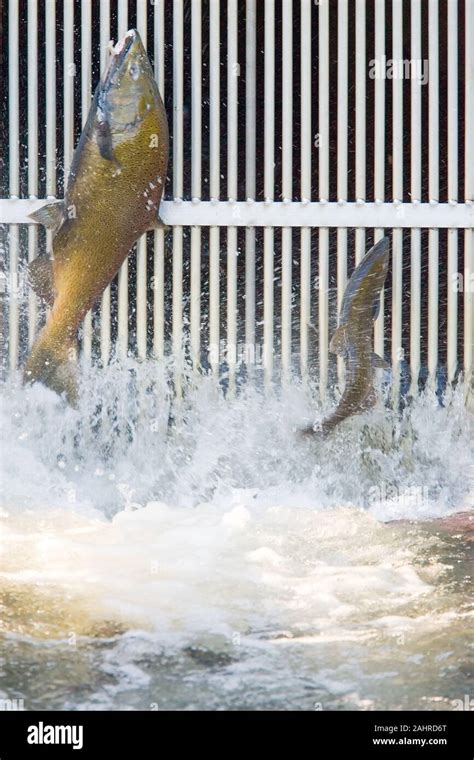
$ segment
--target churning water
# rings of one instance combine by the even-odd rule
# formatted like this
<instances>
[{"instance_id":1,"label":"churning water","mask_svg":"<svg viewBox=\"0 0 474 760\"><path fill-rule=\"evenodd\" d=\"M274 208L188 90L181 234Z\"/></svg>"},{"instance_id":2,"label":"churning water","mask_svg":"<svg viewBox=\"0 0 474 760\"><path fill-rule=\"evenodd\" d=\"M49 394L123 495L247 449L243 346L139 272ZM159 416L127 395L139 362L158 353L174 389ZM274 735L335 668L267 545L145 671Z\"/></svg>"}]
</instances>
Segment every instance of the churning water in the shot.
<instances>
[{"instance_id":1,"label":"churning water","mask_svg":"<svg viewBox=\"0 0 474 760\"><path fill-rule=\"evenodd\" d=\"M453 708L472 691L472 612L469 578L471 545L465 525L438 519L473 510L473 427L459 387L441 407L435 396L423 395L400 415L382 406L344 425L325 443L298 438L296 428L309 422L315 411L311 393L296 385L268 396L251 387L228 399L210 378L185 382L182 403L175 404L164 367L130 362L126 367L84 372L79 410L70 409L43 387L24 389L14 379L2 387L0 614L0 699L23 699L25 709L422 709Z\"/></svg>"}]
</instances>

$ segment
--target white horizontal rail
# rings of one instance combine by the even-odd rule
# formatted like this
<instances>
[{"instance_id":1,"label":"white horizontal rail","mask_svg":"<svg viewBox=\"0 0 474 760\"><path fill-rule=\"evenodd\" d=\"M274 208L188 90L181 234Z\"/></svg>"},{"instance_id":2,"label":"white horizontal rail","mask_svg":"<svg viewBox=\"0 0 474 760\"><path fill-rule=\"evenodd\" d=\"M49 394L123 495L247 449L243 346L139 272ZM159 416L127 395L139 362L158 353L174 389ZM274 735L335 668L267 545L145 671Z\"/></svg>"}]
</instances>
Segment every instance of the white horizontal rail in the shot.
<instances>
[{"instance_id":1,"label":"white horizontal rail","mask_svg":"<svg viewBox=\"0 0 474 760\"><path fill-rule=\"evenodd\" d=\"M282 227L397 228L474 229L474 204L469 200L463 203L417 203L303 202L241 201L183 201L179 199L174 201L163 201L160 207L160 215L165 224L172 226L207 226ZM51 201L35 199L10 199L0 199L0 224L34 224L29 215Z\"/></svg>"}]
</instances>

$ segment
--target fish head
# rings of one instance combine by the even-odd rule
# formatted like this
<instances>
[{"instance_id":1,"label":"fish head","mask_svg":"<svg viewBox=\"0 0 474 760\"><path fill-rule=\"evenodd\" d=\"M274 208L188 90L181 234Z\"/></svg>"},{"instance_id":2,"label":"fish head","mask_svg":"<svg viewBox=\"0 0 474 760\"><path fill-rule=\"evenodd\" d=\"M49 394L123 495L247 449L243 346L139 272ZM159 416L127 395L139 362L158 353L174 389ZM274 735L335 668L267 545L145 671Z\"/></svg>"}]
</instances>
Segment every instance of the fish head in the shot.
<instances>
[{"instance_id":1,"label":"fish head","mask_svg":"<svg viewBox=\"0 0 474 760\"><path fill-rule=\"evenodd\" d=\"M160 99L157 85L148 56L137 30L132 29L128 31L116 45L110 47L110 58L99 85L98 108L98 121L106 122L111 132L116 135L121 133L125 138L129 132L134 134L149 111L156 107Z\"/></svg>"},{"instance_id":2,"label":"fish head","mask_svg":"<svg viewBox=\"0 0 474 760\"><path fill-rule=\"evenodd\" d=\"M340 324L355 325L362 321L367 325L368 329L372 329L372 323L377 316L380 297L380 293L384 285L388 270L389 260L389 238L385 237L371 248L354 271L347 286L342 305Z\"/></svg>"}]
</instances>

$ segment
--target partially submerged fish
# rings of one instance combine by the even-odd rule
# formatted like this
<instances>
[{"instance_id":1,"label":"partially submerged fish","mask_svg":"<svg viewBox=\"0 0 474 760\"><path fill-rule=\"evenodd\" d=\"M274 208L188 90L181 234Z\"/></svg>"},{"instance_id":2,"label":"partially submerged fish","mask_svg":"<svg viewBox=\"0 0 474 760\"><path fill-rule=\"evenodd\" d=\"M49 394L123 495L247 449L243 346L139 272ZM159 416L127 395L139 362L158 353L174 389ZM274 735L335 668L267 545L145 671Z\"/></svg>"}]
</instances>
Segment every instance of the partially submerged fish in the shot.
<instances>
[{"instance_id":1,"label":"partially submerged fish","mask_svg":"<svg viewBox=\"0 0 474 760\"><path fill-rule=\"evenodd\" d=\"M388 249L389 239L385 237L371 248L354 271L346 287L339 316L339 325L331 340L330 351L343 357L346 365L346 379L344 392L335 410L318 425L307 428L301 432L308 435L313 434L327 435L342 421L353 415L359 414L374 405L376 398L373 384L375 369L389 366L384 359L373 352L373 323L378 316L380 309L380 294L387 275L389 258Z\"/></svg>"},{"instance_id":2,"label":"partially submerged fish","mask_svg":"<svg viewBox=\"0 0 474 760\"><path fill-rule=\"evenodd\" d=\"M73 157L64 201L51 203L32 214L32 218L53 231L52 256L39 256L30 267L30 281L38 295L52 307L45 326L37 338L27 362L24 375L25 382L41 381L59 394L65 393L70 403L76 403L77 385L74 369L75 341L81 321L118 271L135 241L148 229L161 226L158 214L168 163L168 128L166 114L146 51L136 30L131 30L112 48L109 63L95 92L88 118Z\"/></svg>"}]
</instances>

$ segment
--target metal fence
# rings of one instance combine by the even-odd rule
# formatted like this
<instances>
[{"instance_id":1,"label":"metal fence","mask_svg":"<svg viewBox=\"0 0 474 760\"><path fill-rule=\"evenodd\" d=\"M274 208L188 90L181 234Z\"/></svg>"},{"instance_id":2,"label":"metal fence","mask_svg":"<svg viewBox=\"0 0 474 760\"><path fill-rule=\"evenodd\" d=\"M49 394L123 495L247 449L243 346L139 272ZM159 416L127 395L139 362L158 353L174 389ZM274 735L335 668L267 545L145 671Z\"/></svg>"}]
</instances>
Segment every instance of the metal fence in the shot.
<instances>
[{"instance_id":1,"label":"metal fence","mask_svg":"<svg viewBox=\"0 0 474 760\"><path fill-rule=\"evenodd\" d=\"M268 383L277 377L288 380L294 374L319 377L321 396L344 369L327 350L348 275L374 239L392 232L392 266L374 336L376 352L390 358L397 383L402 365L408 365L410 387L415 391L422 379L435 380L441 366L448 382L472 371L474 236L474 0L208 0L96 0L9 0L2 17L4 106L1 140L0 221L4 226L3 314L10 371L20 365L44 316L33 292L23 284L25 265L44 244L44 234L27 216L49 198L61 196L72 153L90 104L92 89L104 64L107 43L136 25L149 52L169 117L172 144L171 165L161 216L171 229L144 236L97 307L85 320L80 342L85 359L107 361L113 353L162 358L168 354L219 374L225 364L231 388L242 368L260 368Z\"/></svg>"}]
</instances>

